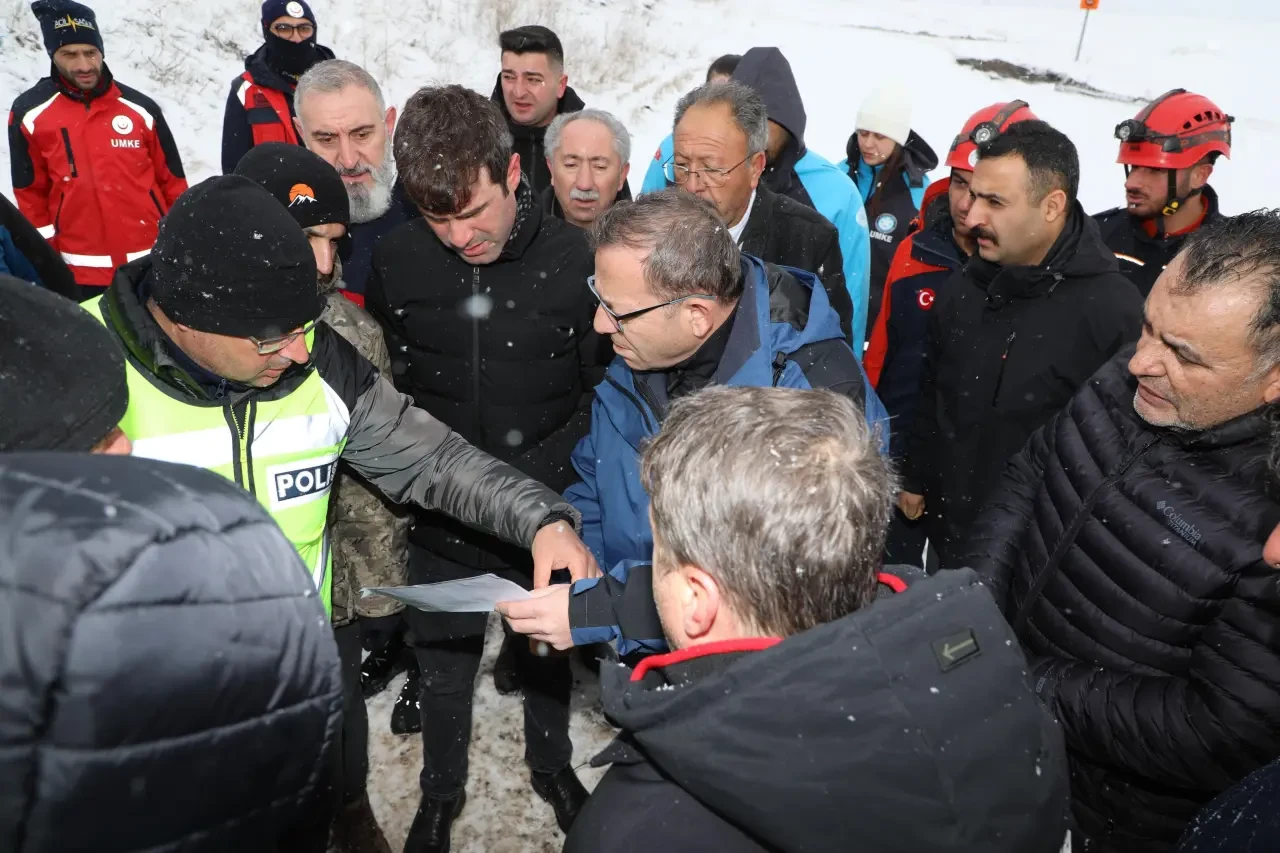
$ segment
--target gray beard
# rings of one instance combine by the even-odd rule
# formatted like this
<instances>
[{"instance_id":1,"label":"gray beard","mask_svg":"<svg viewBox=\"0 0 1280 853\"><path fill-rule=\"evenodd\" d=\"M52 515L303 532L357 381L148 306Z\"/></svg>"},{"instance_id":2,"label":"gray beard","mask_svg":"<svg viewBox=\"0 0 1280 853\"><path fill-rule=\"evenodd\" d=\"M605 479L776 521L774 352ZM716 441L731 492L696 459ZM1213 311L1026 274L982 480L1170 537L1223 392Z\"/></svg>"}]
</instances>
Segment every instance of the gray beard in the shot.
<instances>
[{"instance_id":1,"label":"gray beard","mask_svg":"<svg viewBox=\"0 0 1280 853\"><path fill-rule=\"evenodd\" d=\"M394 186L397 176L394 158L388 153L381 166L371 173L373 180L372 186L352 185L347 187L350 205L350 221L355 224L366 223L378 219L388 211L392 203Z\"/></svg>"}]
</instances>

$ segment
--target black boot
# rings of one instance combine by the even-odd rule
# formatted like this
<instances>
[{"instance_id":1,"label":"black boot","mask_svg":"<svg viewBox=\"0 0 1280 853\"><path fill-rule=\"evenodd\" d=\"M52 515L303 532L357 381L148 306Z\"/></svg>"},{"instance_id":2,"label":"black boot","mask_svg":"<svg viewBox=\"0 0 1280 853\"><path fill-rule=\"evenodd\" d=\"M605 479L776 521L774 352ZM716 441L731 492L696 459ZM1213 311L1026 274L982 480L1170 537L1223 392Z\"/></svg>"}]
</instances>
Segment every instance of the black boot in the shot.
<instances>
[{"instance_id":1,"label":"black boot","mask_svg":"<svg viewBox=\"0 0 1280 853\"><path fill-rule=\"evenodd\" d=\"M512 636L504 633L504 639L498 655L495 661L493 676L495 688L500 694L509 695L517 692L521 689L516 669L515 654L513 642L527 641L522 638L513 640Z\"/></svg>"},{"instance_id":2,"label":"black boot","mask_svg":"<svg viewBox=\"0 0 1280 853\"><path fill-rule=\"evenodd\" d=\"M553 807L558 825L566 835L590 795L586 790L577 777L572 767L567 766L561 770L550 773L532 772L531 777L532 787L537 794Z\"/></svg>"},{"instance_id":3,"label":"black boot","mask_svg":"<svg viewBox=\"0 0 1280 853\"><path fill-rule=\"evenodd\" d=\"M397 630L390 633L385 644L371 651L364 661L361 668L361 686L363 698L368 699L383 691L394 678L406 668L407 662L412 655L405 645L402 632Z\"/></svg>"},{"instance_id":4,"label":"black boot","mask_svg":"<svg viewBox=\"0 0 1280 853\"><path fill-rule=\"evenodd\" d=\"M404 853L449 853L451 828L454 821L465 805L466 797L464 792L455 798L443 799L423 797L408 834L404 848Z\"/></svg>"},{"instance_id":5,"label":"black boot","mask_svg":"<svg viewBox=\"0 0 1280 853\"><path fill-rule=\"evenodd\" d=\"M415 661L411 661L405 683L397 699L390 718L390 729L393 734L400 735L420 733L422 729L420 705L421 681L420 671Z\"/></svg>"},{"instance_id":6,"label":"black boot","mask_svg":"<svg viewBox=\"0 0 1280 853\"><path fill-rule=\"evenodd\" d=\"M366 795L356 802L343 807L338 814L333 825L330 850L339 853L391 853L391 849L378 824Z\"/></svg>"}]
</instances>

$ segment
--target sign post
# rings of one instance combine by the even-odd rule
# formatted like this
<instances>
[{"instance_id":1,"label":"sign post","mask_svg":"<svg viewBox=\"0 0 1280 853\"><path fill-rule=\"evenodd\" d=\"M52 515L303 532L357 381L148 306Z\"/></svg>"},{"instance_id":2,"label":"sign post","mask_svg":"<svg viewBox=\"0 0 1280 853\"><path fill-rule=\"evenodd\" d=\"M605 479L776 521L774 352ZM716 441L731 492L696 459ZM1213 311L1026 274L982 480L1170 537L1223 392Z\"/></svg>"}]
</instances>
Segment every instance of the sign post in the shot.
<instances>
[{"instance_id":1,"label":"sign post","mask_svg":"<svg viewBox=\"0 0 1280 853\"><path fill-rule=\"evenodd\" d=\"M1096 10L1099 6L1100 0L1080 0L1080 8L1085 11L1084 19L1075 57L1075 62L1079 61L1088 21L1091 11Z\"/></svg>"}]
</instances>

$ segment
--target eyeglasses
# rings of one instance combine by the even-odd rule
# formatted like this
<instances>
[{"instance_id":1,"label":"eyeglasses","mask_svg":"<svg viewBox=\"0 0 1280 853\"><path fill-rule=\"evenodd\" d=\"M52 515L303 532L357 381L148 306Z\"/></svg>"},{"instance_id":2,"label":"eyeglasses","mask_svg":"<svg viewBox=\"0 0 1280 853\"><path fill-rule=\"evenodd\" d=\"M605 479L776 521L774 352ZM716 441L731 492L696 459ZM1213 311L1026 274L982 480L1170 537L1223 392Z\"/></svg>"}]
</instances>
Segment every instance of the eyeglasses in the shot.
<instances>
[{"instance_id":1,"label":"eyeglasses","mask_svg":"<svg viewBox=\"0 0 1280 853\"><path fill-rule=\"evenodd\" d=\"M267 355L279 352L299 337L310 333L319 323L318 319L307 324L296 331L283 335L260 340L251 336L247 339L256 344L258 355Z\"/></svg>"},{"instance_id":2,"label":"eyeglasses","mask_svg":"<svg viewBox=\"0 0 1280 853\"><path fill-rule=\"evenodd\" d=\"M692 299L710 299L714 301L716 297L706 294L692 294L648 307L622 314L618 314L611 310L604 302L595 287L595 275L588 277L587 284L590 291L601 307L621 331L624 323L655 310Z\"/></svg>"},{"instance_id":3,"label":"eyeglasses","mask_svg":"<svg viewBox=\"0 0 1280 853\"><path fill-rule=\"evenodd\" d=\"M729 174L751 159L751 154L733 166L726 168L717 168L705 167L699 170L692 169L675 163L673 158L666 161L663 168L665 178L669 182L682 186L687 183L690 177L696 175L704 185L717 188L723 186Z\"/></svg>"},{"instance_id":4,"label":"eyeglasses","mask_svg":"<svg viewBox=\"0 0 1280 853\"><path fill-rule=\"evenodd\" d=\"M312 23L295 24L282 23L273 24L272 31L278 36L285 39L290 39L295 32L304 39L310 38L315 32L315 28Z\"/></svg>"}]
</instances>

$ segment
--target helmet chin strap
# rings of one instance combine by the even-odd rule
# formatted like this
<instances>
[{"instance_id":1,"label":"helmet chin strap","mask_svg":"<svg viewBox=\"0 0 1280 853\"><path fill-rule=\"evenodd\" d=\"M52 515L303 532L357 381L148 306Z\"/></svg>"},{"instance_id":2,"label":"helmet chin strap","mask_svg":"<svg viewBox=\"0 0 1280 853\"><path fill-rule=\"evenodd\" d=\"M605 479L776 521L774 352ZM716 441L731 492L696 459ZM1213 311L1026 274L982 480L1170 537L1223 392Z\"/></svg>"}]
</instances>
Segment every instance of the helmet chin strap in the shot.
<instances>
[{"instance_id":1,"label":"helmet chin strap","mask_svg":"<svg viewBox=\"0 0 1280 853\"><path fill-rule=\"evenodd\" d=\"M1162 215L1167 218L1179 212L1185 203L1192 198L1201 194L1202 188L1193 189L1183 196L1179 197L1177 193L1176 169L1167 169L1168 189L1167 200L1162 210Z\"/></svg>"}]
</instances>

